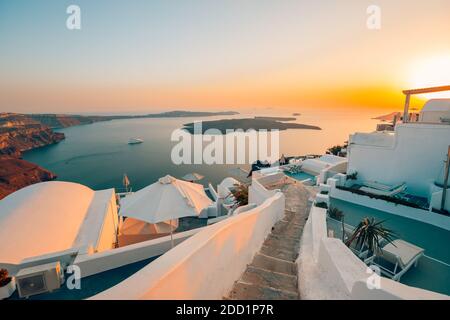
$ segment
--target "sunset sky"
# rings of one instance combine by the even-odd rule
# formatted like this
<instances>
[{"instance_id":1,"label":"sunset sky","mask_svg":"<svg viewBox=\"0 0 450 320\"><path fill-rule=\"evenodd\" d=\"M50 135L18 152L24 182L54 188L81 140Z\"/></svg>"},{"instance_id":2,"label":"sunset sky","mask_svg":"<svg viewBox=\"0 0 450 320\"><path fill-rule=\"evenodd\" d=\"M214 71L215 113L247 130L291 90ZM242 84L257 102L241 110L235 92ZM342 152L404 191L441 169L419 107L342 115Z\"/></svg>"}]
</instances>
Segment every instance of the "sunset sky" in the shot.
<instances>
[{"instance_id":1,"label":"sunset sky","mask_svg":"<svg viewBox=\"0 0 450 320\"><path fill-rule=\"evenodd\" d=\"M295 0L169 0L137 1L93 0L49 1L0 0L0 111L23 112L69 112L73 113L154 112L170 109L203 110L266 110L299 111L318 108L401 110L403 101L402 89L450 84L450 0L411 1L407 0L325 0L317 1ZM81 30L67 30L66 25L66 9L72 3L81 7ZM369 30L366 25L368 5L379 5L382 11L381 30Z\"/></svg>"}]
</instances>

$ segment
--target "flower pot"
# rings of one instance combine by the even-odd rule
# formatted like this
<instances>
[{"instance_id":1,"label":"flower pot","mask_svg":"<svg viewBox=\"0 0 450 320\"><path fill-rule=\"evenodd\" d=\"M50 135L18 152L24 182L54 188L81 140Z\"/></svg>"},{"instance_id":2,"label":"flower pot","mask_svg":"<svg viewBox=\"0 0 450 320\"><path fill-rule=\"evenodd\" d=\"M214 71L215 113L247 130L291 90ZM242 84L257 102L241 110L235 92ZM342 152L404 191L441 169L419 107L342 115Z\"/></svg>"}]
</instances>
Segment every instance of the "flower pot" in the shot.
<instances>
[{"instance_id":1,"label":"flower pot","mask_svg":"<svg viewBox=\"0 0 450 320\"><path fill-rule=\"evenodd\" d=\"M13 276L11 280L9 283L2 287L0 287L0 300L2 300L8 298L13 294L16 289L16 282L14 277Z\"/></svg>"}]
</instances>

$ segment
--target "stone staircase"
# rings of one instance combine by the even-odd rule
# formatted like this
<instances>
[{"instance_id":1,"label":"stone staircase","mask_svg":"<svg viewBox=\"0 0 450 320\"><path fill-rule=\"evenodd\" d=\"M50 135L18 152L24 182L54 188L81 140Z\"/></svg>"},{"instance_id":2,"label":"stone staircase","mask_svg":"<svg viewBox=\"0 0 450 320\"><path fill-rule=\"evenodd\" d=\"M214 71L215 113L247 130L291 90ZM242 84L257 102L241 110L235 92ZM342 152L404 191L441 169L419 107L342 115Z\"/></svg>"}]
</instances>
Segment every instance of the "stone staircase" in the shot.
<instances>
[{"instance_id":1,"label":"stone staircase","mask_svg":"<svg viewBox=\"0 0 450 320\"><path fill-rule=\"evenodd\" d=\"M308 215L309 207L308 203L309 193L302 184L293 182L283 186L281 189L286 198L285 213L285 217L274 225L271 233L267 238L251 263L241 277L235 284L227 299L247 300L252 299L258 300L261 299L299 299L298 277L296 260L298 256L300 241L304 225Z\"/></svg>"}]
</instances>

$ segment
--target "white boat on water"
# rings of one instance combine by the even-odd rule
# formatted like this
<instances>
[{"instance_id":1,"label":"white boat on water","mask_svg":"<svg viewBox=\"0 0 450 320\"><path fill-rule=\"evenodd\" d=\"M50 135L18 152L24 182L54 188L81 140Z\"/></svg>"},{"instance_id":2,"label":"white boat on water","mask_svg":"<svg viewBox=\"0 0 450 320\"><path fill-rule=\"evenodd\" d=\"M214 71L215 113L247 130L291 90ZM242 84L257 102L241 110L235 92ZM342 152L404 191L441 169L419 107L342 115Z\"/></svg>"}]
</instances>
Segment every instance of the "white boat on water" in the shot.
<instances>
[{"instance_id":1,"label":"white boat on water","mask_svg":"<svg viewBox=\"0 0 450 320\"><path fill-rule=\"evenodd\" d=\"M142 139L138 138L131 138L128 140L128 144L139 144L145 142Z\"/></svg>"}]
</instances>

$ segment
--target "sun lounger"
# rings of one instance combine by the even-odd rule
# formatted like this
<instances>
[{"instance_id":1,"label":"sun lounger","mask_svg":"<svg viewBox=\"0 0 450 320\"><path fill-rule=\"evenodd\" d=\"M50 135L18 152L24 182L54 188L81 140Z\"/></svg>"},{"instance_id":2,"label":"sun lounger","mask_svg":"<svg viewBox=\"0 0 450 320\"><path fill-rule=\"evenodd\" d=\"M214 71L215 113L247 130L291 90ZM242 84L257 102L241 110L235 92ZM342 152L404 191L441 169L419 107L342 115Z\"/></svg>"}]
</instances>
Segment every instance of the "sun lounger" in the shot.
<instances>
[{"instance_id":1,"label":"sun lounger","mask_svg":"<svg viewBox=\"0 0 450 320\"><path fill-rule=\"evenodd\" d=\"M392 186L390 185L382 184L378 182L374 181L368 181L364 182L362 187L360 187L360 190L366 192L377 195L393 196L402 192L406 190L406 184L404 183L397 185Z\"/></svg>"},{"instance_id":2,"label":"sun lounger","mask_svg":"<svg viewBox=\"0 0 450 320\"><path fill-rule=\"evenodd\" d=\"M424 249L416 246L401 239L397 239L386 245L380 250L382 251L376 253L371 257L365 260L366 264L376 266L380 269L381 273L395 281L400 281L401 276L407 272L413 265L417 266L418 261L424 253Z\"/></svg>"}]
</instances>

